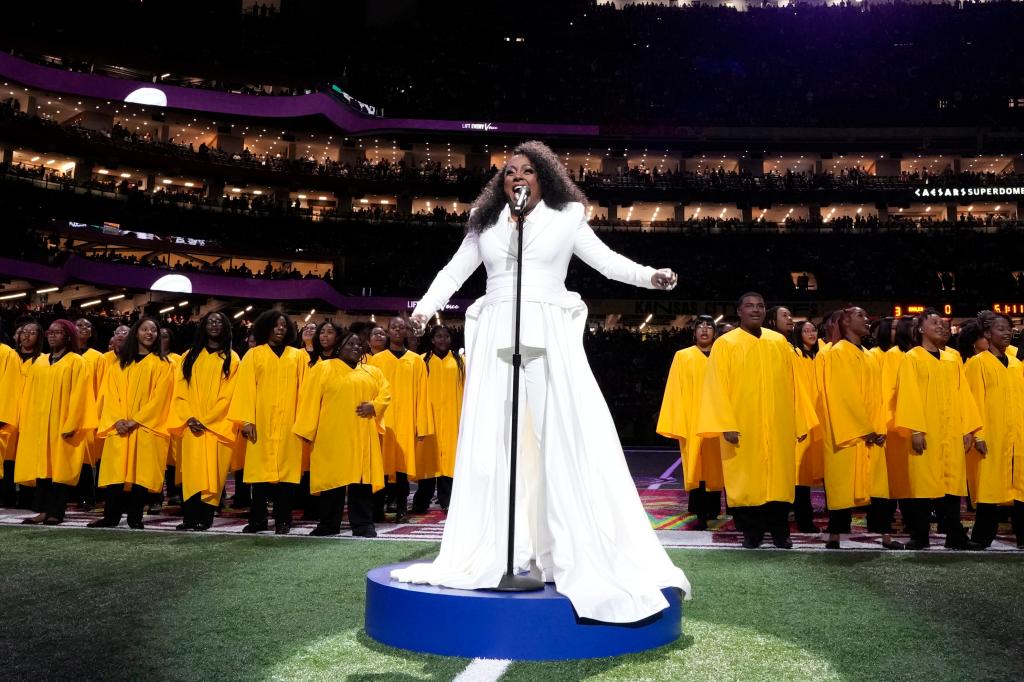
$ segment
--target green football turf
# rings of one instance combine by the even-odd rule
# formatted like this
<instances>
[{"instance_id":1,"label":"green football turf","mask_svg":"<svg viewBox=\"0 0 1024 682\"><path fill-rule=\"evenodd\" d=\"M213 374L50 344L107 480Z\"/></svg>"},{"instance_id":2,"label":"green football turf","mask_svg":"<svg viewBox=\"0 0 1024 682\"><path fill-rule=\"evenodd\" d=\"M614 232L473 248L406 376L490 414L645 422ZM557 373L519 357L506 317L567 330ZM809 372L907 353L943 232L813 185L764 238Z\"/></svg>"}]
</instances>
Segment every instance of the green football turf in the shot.
<instances>
[{"instance_id":1,"label":"green football turf","mask_svg":"<svg viewBox=\"0 0 1024 682\"><path fill-rule=\"evenodd\" d=\"M411 654L376 644L362 632L364 574L376 565L432 556L437 544L257 537L226 537L53 529L0 528L0 679L146 679L219 680L310 679L368 681L451 680L469 664L468 660ZM647 654L583 662L510 665L502 680L735 680L1024 679L1024 561L1021 556L755 552L686 550L670 552L694 583L695 599L685 605L684 637L678 643Z\"/></svg>"}]
</instances>

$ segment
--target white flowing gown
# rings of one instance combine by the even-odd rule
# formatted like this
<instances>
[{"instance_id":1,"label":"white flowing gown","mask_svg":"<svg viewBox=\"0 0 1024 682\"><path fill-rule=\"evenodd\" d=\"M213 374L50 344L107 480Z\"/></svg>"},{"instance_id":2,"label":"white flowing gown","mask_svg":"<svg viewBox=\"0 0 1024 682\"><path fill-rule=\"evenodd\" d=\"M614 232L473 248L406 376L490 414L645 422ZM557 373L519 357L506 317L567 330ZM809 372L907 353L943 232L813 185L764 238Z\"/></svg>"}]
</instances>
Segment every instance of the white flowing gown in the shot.
<instances>
[{"instance_id":1,"label":"white flowing gown","mask_svg":"<svg viewBox=\"0 0 1024 682\"><path fill-rule=\"evenodd\" d=\"M528 374L530 362L544 363L543 423L537 426L529 408L520 410L521 433L518 465L514 564L517 571L535 569L571 601L579 617L614 623L631 623L653 615L669 606L659 588L678 587L689 597L690 585L682 570L672 564L652 529L629 472L613 421L582 348L587 309L579 296L564 287L567 268L573 253L608 278L650 289L654 268L641 266L606 247L586 222L583 205L574 202L559 212L540 202L526 218L524 229L521 343ZM496 223L480 233L468 232L456 254L437 276L413 313L430 317L445 304L482 262L487 272L486 294L466 311L467 372L452 497L439 555L432 563L415 564L391 573L395 580L465 589L494 588L505 573L507 550L511 392L516 248L516 233L506 206Z\"/></svg>"}]
</instances>

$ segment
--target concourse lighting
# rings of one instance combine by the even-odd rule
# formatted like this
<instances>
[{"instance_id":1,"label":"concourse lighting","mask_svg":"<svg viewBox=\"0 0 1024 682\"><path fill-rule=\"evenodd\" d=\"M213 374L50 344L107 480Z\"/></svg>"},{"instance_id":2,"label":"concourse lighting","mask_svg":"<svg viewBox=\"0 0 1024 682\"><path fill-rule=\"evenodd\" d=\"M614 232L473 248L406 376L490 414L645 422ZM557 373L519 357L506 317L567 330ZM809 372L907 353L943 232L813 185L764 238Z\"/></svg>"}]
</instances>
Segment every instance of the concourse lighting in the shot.
<instances>
[{"instance_id":1,"label":"concourse lighting","mask_svg":"<svg viewBox=\"0 0 1024 682\"><path fill-rule=\"evenodd\" d=\"M305 200L307 197L308 196L304 194L300 194L296 197L300 200Z\"/></svg>"},{"instance_id":2,"label":"concourse lighting","mask_svg":"<svg viewBox=\"0 0 1024 682\"><path fill-rule=\"evenodd\" d=\"M723 319L724 315L721 314L715 318L714 323L717 324Z\"/></svg>"},{"instance_id":3,"label":"concourse lighting","mask_svg":"<svg viewBox=\"0 0 1024 682\"><path fill-rule=\"evenodd\" d=\"M102 301L102 299L96 299L83 303L78 307L85 308L100 304Z\"/></svg>"},{"instance_id":4,"label":"concourse lighting","mask_svg":"<svg viewBox=\"0 0 1024 682\"><path fill-rule=\"evenodd\" d=\"M128 173L122 173L121 172L120 177L125 178L130 178L132 174Z\"/></svg>"},{"instance_id":5,"label":"concourse lighting","mask_svg":"<svg viewBox=\"0 0 1024 682\"><path fill-rule=\"evenodd\" d=\"M318 196L318 200L321 201L325 201L329 198L326 196Z\"/></svg>"},{"instance_id":6,"label":"concourse lighting","mask_svg":"<svg viewBox=\"0 0 1024 682\"><path fill-rule=\"evenodd\" d=\"M237 319L241 317L245 314L245 311L239 311L233 315L233 319Z\"/></svg>"},{"instance_id":7,"label":"concourse lighting","mask_svg":"<svg viewBox=\"0 0 1024 682\"><path fill-rule=\"evenodd\" d=\"M166 313L174 310L174 306L169 306L159 310L159 314L164 314Z\"/></svg>"},{"instance_id":8,"label":"concourse lighting","mask_svg":"<svg viewBox=\"0 0 1024 682\"><path fill-rule=\"evenodd\" d=\"M192 182L184 182L185 186L190 188L193 187L194 187L194 183Z\"/></svg>"},{"instance_id":9,"label":"concourse lighting","mask_svg":"<svg viewBox=\"0 0 1024 682\"><path fill-rule=\"evenodd\" d=\"M106 175L109 174L109 171L105 169L102 169L98 170L98 173L102 175Z\"/></svg>"},{"instance_id":10,"label":"concourse lighting","mask_svg":"<svg viewBox=\"0 0 1024 682\"><path fill-rule=\"evenodd\" d=\"M178 307L184 307L189 305L189 303L186 299L186 301L183 301L178 304Z\"/></svg>"},{"instance_id":11,"label":"concourse lighting","mask_svg":"<svg viewBox=\"0 0 1024 682\"><path fill-rule=\"evenodd\" d=\"M10 300L19 298L27 296L27 292L20 292L20 293L4 295L5 296L0 296L0 300Z\"/></svg>"},{"instance_id":12,"label":"concourse lighting","mask_svg":"<svg viewBox=\"0 0 1024 682\"><path fill-rule=\"evenodd\" d=\"M119 294L112 296L108 297L107 301L112 301L119 300L125 298L125 294Z\"/></svg>"},{"instance_id":13,"label":"concourse lighting","mask_svg":"<svg viewBox=\"0 0 1024 682\"><path fill-rule=\"evenodd\" d=\"M649 313L645 319L644 323L649 323L653 317L653 313Z\"/></svg>"},{"instance_id":14,"label":"concourse lighting","mask_svg":"<svg viewBox=\"0 0 1024 682\"><path fill-rule=\"evenodd\" d=\"M172 184L172 180L170 179L163 179L161 183L167 185Z\"/></svg>"},{"instance_id":15,"label":"concourse lighting","mask_svg":"<svg viewBox=\"0 0 1024 682\"><path fill-rule=\"evenodd\" d=\"M40 158L39 156L35 156L30 159L31 162L35 162L39 160Z\"/></svg>"},{"instance_id":16,"label":"concourse lighting","mask_svg":"<svg viewBox=\"0 0 1024 682\"><path fill-rule=\"evenodd\" d=\"M244 312L248 312L252 310L253 306L252 305L248 305L244 310Z\"/></svg>"},{"instance_id":17,"label":"concourse lighting","mask_svg":"<svg viewBox=\"0 0 1024 682\"><path fill-rule=\"evenodd\" d=\"M59 287L48 287L50 288L40 289L36 291L36 294L43 294L48 293L55 292L59 290Z\"/></svg>"}]
</instances>

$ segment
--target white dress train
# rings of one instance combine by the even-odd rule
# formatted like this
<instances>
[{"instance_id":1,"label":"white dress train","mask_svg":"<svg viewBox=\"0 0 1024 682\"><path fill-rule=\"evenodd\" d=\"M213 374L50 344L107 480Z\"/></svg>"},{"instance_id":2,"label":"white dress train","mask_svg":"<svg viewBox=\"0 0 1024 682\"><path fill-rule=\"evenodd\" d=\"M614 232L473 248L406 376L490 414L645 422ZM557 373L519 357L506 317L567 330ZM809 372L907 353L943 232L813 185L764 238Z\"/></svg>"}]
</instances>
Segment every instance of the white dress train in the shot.
<instances>
[{"instance_id":1,"label":"white dress train","mask_svg":"<svg viewBox=\"0 0 1024 682\"><path fill-rule=\"evenodd\" d=\"M607 248L585 221L583 205L574 202L558 212L540 202L528 216L524 230L522 336L524 358L530 378L544 377L543 411L536 415L527 390L520 412L521 426L514 563L519 572L535 567L569 599L580 617L611 623L631 623L655 614L668 606L659 588L678 587L690 598L690 586L682 570L672 564L651 527L628 470L613 420L587 361L582 344L588 310L578 295L565 289L566 270L573 253L610 279L649 288L655 269L639 265ZM510 421L516 237L507 206L493 226L479 233L470 232L413 312L429 317L442 307L481 263L487 268L487 293L467 310L465 331L468 365L451 503L439 555L432 563L415 564L391 573L395 580L468 589L495 588L505 571L507 546L509 431Z\"/></svg>"}]
</instances>

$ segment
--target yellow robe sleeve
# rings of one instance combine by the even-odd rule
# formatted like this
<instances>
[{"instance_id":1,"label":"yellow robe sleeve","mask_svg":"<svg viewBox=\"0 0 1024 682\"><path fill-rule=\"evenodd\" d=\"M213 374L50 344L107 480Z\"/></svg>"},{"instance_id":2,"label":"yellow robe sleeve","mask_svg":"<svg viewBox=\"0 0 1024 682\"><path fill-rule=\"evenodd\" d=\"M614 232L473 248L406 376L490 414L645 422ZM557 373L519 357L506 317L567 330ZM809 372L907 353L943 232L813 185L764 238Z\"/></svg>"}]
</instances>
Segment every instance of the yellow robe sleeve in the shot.
<instances>
[{"instance_id":1,"label":"yellow robe sleeve","mask_svg":"<svg viewBox=\"0 0 1024 682\"><path fill-rule=\"evenodd\" d=\"M691 407L688 400L690 393L689 387L685 385L685 375L683 368L685 361L681 352L677 352L673 358L664 390L663 399L656 430L659 435L678 440L682 446L690 432L691 420Z\"/></svg>"},{"instance_id":2,"label":"yellow robe sleeve","mask_svg":"<svg viewBox=\"0 0 1024 682\"><path fill-rule=\"evenodd\" d=\"M866 388L863 373L870 370L865 365L869 358L860 358L855 354L863 351L835 348L826 356L824 364L825 378L825 393L829 423L833 434L834 446L838 449L852 446L859 439L873 432L872 415L867 411L864 392Z\"/></svg>"},{"instance_id":3,"label":"yellow robe sleeve","mask_svg":"<svg viewBox=\"0 0 1024 682\"><path fill-rule=\"evenodd\" d=\"M15 430L17 426L20 411L19 406L24 378L22 361L15 350L0 344L0 424L6 425L0 428Z\"/></svg>"},{"instance_id":4,"label":"yellow robe sleeve","mask_svg":"<svg viewBox=\"0 0 1024 682\"><path fill-rule=\"evenodd\" d=\"M704 437L714 437L726 432L739 431L738 422L730 399L731 389L731 371L733 348L719 341L713 347L708 361L703 388L701 405L697 422L697 435Z\"/></svg>"},{"instance_id":5,"label":"yellow robe sleeve","mask_svg":"<svg viewBox=\"0 0 1024 682\"><path fill-rule=\"evenodd\" d=\"M986 440L986 434L990 429L999 430L1004 429L1005 425L992 423L992 421L986 413L987 388L984 367L980 357L976 356L969 359L964 366L964 375L973 398L976 404L976 413L984 426L975 432L975 437L980 440Z\"/></svg>"},{"instance_id":6,"label":"yellow robe sleeve","mask_svg":"<svg viewBox=\"0 0 1024 682\"><path fill-rule=\"evenodd\" d=\"M75 364L71 370L71 396L69 402L69 408L61 424L60 433L77 433L81 431L96 428L97 422L97 416L95 406L95 399L90 371L84 360Z\"/></svg>"},{"instance_id":7,"label":"yellow robe sleeve","mask_svg":"<svg viewBox=\"0 0 1024 682\"><path fill-rule=\"evenodd\" d=\"M964 369L964 363L958 363L959 373L959 398L961 405L962 428L961 431L964 435L968 434L972 434L982 429L983 425L983 421L976 402L971 392L971 388Z\"/></svg>"},{"instance_id":8,"label":"yellow robe sleeve","mask_svg":"<svg viewBox=\"0 0 1024 682\"><path fill-rule=\"evenodd\" d=\"M234 385L234 390L228 413L228 419L235 422L255 424L257 420L256 415L257 390L256 371L256 349L251 349L242 359L240 363Z\"/></svg>"},{"instance_id":9,"label":"yellow robe sleeve","mask_svg":"<svg viewBox=\"0 0 1024 682\"><path fill-rule=\"evenodd\" d=\"M378 433L385 434L385 428L383 424L384 415L392 399L390 391L390 385L383 373L378 372L374 375L378 383L378 390L374 398L371 402L374 408L375 414L374 418Z\"/></svg>"},{"instance_id":10,"label":"yellow robe sleeve","mask_svg":"<svg viewBox=\"0 0 1024 682\"><path fill-rule=\"evenodd\" d=\"M100 409L97 427L97 437L104 438L114 430L114 424L119 420L127 418L128 408L126 402L128 389L127 388L128 377L125 369L118 364L108 369L104 374L103 381L99 389L100 401Z\"/></svg>"},{"instance_id":11,"label":"yellow robe sleeve","mask_svg":"<svg viewBox=\"0 0 1024 682\"><path fill-rule=\"evenodd\" d=\"M307 441L315 440L318 428L325 376L329 371L329 362L319 362L305 374L292 433Z\"/></svg>"},{"instance_id":12,"label":"yellow robe sleeve","mask_svg":"<svg viewBox=\"0 0 1024 682\"><path fill-rule=\"evenodd\" d=\"M906 431L915 431L926 433L928 429L924 398L922 393L918 375L919 371L919 364L917 360L912 354L908 353L900 366L897 377L896 388L894 427Z\"/></svg>"},{"instance_id":13,"label":"yellow robe sleeve","mask_svg":"<svg viewBox=\"0 0 1024 682\"><path fill-rule=\"evenodd\" d=\"M414 371L413 375L416 406L415 405L416 437L424 437L434 433L433 417L429 399L426 366L421 357L414 365Z\"/></svg>"}]
</instances>

